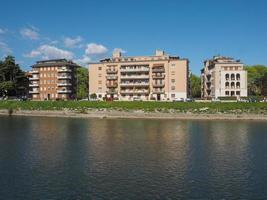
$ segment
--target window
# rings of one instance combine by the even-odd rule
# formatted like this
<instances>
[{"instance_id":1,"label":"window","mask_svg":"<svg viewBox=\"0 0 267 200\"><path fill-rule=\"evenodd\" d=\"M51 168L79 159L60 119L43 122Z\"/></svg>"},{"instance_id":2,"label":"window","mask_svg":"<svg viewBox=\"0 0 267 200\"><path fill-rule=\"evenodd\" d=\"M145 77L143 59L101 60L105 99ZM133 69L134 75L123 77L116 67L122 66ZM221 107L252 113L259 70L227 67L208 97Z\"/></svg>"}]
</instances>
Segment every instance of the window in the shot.
<instances>
[{"instance_id":1,"label":"window","mask_svg":"<svg viewBox=\"0 0 267 200\"><path fill-rule=\"evenodd\" d=\"M225 91L225 95L228 96L229 96L229 91Z\"/></svg>"},{"instance_id":2,"label":"window","mask_svg":"<svg viewBox=\"0 0 267 200\"><path fill-rule=\"evenodd\" d=\"M102 74L98 74L98 77L102 77Z\"/></svg>"},{"instance_id":3,"label":"window","mask_svg":"<svg viewBox=\"0 0 267 200\"><path fill-rule=\"evenodd\" d=\"M175 86L171 86L171 90L175 90Z\"/></svg>"},{"instance_id":4,"label":"window","mask_svg":"<svg viewBox=\"0 0 267 200\"><path fill-rule=\"evenodd\" d=\"M102 90L102 87L98 87L98 90Z\"/></svg>"},{"instance_id":5,"label":"window","mask_svg":"<svg viewBox=\"0 0 267 200\"><path fill-rule=\"evenodd\" d=\"M236 91L236 95L240 95L240 91Z\"/></svg>"},{"instance_id":6,"label":"window","mask_svg":"<svg viewBox=\"0 0 267 200\"><path fill-rule=\"evenodd\" d=\"M43 89L44 88L40 87L40 91L43 91Z\"/></svg>"},{"instance_id":7,"label":"window","mask_svg":"<svg viewBox=\"0 0 267 200\"><path fill-rule=\"evenodd\" d=\"M102 98L102 95L100 94L97 96L100 98Z\"/></svg>"},{"instance_id":8,"label":"window","mask_svg":"<svg viewBox=\"0 0 267 200\"><path fill-rule=\"evenodd\" d=\"M98 70L102 70L102 67L98 67Z\"/></svg>"},{"instance_id":9,"label":"window","mask_svg":"<svg viewBox=\"0 0 267 200\"><path fill-rule=\"evenodd\" d=\"M175 98L175 94L171 94L171 97L174 98Z\"/></svg>"},{"instance_id":10,"label":"window","mask_svg":"<svg viewBox=\"0 0 267 200\"><path fill-rule=\"evenodd\" d=\"M46 77L46 74L44 74L44 77Z\"/></svg>"},{"instance_id":11,"label":"window","mask_svg":"<svg viewBox=\"0 0 267 200\"><path fill-rule=\"evenodd\" d=\"M171 64L172 67L175 67L175 64Z\"/></svg>"},{"instance_id":12,"label":"window","mask_svg":"<svg viewBox=\"0 0 267 200\"><path fill-rule=\"evenodd\" d=\"M173 71L172 70L171 75L175 75L175 71Z\"/></svg>"},{"instance_id":13,"label":"window","mask_svg":"<svg viewBox=\"0 0 267 200\"><path fill-rule=\"evenodd\" d=\"M174 83L175 83L175 79L171 79L171 82Z\"/></svg>"},{"instance_id":14,"label":"window","mask_svg":"<svg viewBox=\"0 0 267 200\"><path fill-rule=\"evenodd\" d=\"M43 74L40 74L40 77L43 77Z\"/></svg>"},{"instance_id":15,"label":"window","mask_svg":"<svg viewBox=\"0 0 267 200\"><path fill-rule=\"evenodd\" d=\"M229 80L229 74L225 74L225 79L228 80Z\"/></svg>"},{"instance_id":16,"label":"window","mask_svg":"<svg viewBox=\"0 0 267 200\"><path fill-rule=\"evenodd\" d=\"M102 84L102 83L101 79L99 82L98 80L98 84Z\"/></svg>"}]
</instances>

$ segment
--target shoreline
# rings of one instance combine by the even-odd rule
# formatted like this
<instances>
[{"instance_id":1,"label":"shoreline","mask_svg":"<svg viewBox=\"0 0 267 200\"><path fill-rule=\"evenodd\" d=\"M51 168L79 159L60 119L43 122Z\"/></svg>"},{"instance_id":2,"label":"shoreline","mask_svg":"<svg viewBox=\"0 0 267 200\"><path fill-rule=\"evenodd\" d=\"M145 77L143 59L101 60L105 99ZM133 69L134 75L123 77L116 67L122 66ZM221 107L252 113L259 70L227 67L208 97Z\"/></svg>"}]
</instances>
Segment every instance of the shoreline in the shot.
<instances>
[{"instance_id":1,"label":"shoreline","mask_svg":"<svg viewBox=\"0 0 267 200\"><path fill-rule=\"evenodd\" d=\"M98 109L87 111L83 113L77 111L63 110L54 110L56 111L50 110L13 110L11 114L8 109L3 109L5 110L0 110L0 116L28 116L51 117L57 117L80 118L84 118L117 119L172 119L195 120L248 120L263 121L267 121L267 115L261 114L247 114L243 113L239 114L229 114L221 113L209 114L201 113L197 114L193 113L176 113L154 112L144 112L140 110L129 111L107 110L96 110Z\"/></svg>"}]
</instances>

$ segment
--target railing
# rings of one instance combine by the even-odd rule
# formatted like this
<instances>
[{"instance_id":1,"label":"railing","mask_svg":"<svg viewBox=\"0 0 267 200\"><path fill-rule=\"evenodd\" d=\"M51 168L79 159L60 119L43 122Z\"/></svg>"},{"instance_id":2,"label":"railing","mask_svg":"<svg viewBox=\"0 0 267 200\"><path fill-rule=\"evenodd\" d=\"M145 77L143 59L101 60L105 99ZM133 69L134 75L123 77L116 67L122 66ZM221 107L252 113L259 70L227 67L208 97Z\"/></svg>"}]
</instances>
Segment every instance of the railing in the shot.
<instances>
[{"instance_id":1,"label":"railing","mask_svg":"<svg viewBox=\"0 0 267 200\"><path fill-rule=\"evenodd\" d=\"M149 86L149 83L121 83L120 86Z\"/></svg>"},{"instance_id":2,"label":"railing","mask_svg":"<svg viewBox=\"0 0 267 200\"><path fill-rule=\"evenodd\" d=\"M165 78L165 75L163 74L161 75L152 75L152 78L157 79L161 79Z\"/></svg>"},{"instance_id":3,"label":"railing","mask_svg":"<svg viewBox=\"0 0 267 200\"><path fill-rule=\"evenodd\" d=\"M111 75L113 76L108 76L106 77L108 81L109 80L114 80L118 78L118 76L116 75Z\"/></svg>"},{"instance_id":4,"label":"railing","mask_svg":"<svg viewBox=\"0 0 267 200\"><path fill-rule=\"evenodd\" d=\"M39 80L39 77L30 77L29 80Z\"/></svg>"},{"instance_id":5,"label":"railing","mask_svg":"<svg viewBox=\"0 0 267 200\"><path fill-rule=\"evenodd\" d=\"M37 83L33 84L29 84L29 87L39 87L39 84L35 84Z\"/></svg>"},{"instance_id":6,"label":"railing","mask_svg":"<svg viewBox=\"0 0 267 200\"><path fill-rule=\"evenodd\" d=\"M143 76L145 75L138 75L140 76L136 75L138 76L121 76L121 79L149 79L149 75Z\"/></svg>"},{"instance_id":7,"label":"railing","mask_svg":"<svg viewBox=\"0 0 267 200\"><path fill-rule=\"evenodd\" d=\"M156 94L161 94L166 92L163 90L153 90L152 92Z\"/></svg>"},{"instance_id":8,"label":"railing","mask_svg":"<svg viewBox=\"0 0 267 200\"><path fill-rule=\"evenodd\" d=\"M165 85L165 83L153 83L153 87L164 87Z\"/></svg>"},{"instance_id":9,"label":"railing","mask_svg":"<svg viewBox=\"0 0 267 200\"><path fill-rule=\"evenodd\" d=\"M131 90L121 90L120 93L123 94L146 94L150 92L147 90L141 90L143 91L139 90L141 91Z\"/></svg>"},{"instance_id":10,"label":"railing","mask_svg":"<svg viewBox=\"0 0 267 200\"><path fill-rule=\"evenodd\" d=\"M56 92L61 93L71 93L73 91L69 90L59 90Z\"/></svg>"},{"instance_id":11,"label":"railing","mask_svg":"<svg viewBox=\"0 0 267 200\"><path fill-rule=\"evenodd\" d=\"M64 68L62 68L60 69L56 70L59 72L72 72L72 70L70 69Z\"/></svg>"},{"instance_id":12,"label":"railing","mask_svg":"<svg viewBox=\"0 0 267 200\"><path fill-rule=\"evenodd\" d=\"M33 70L29 72L32 74L38 74L40 72L37 70Z\"/></svg>"},{"instance_id":13,"label":"railing","mask_svg":"<svg viewBox=\"0 0 267 200\"><path fill-rule=\"evenodd\" d=\"M69 76L58 76L58 79L71 79L73 77Z\"/></svg>"},{"instance_id":14,"label":"railing","mask_svg":"<svg viewBox=\"0 0 267 200\"><path fill-rule=\"evenodd\" d=\"M34 91L29 91L29 94L38 94L39 92L39 90L32 90Z\"/></svg>"},{"instance_id":15,"label":"railing","mask_svg":"<svg viewBox=\"0 0 267 200\"><path fill-rule=\"evenodd\" d=\"M57 86L72 86L72 83L57 83Z\"/></svg>"},{"instance_id":16,"label":"railing","mask_svg":"<svg viewBox=\"0 0 267 200\"><path fill-rule=\"evenodd\" d=\"M152 72L165 72L165 69L163 68L152 68Z\"/></svg>"},{"instance_id":17,"label":"railing","mask_svg":"<svg viewBox=\"0 0 267 200\"><path fill-rule=\"evenodd\" d=\"M119 72L118 71L117 69L115 70L110 69L106 69L106 73L111 74Z\"/></svg>"},{"instance_id":18,"label":"railing","mask_svg":"<svg viewBox=\"0 0 267 200\"><path fill-rule=\"evenodd\" d=\"M149 71L149 68L121 68L120 71L123 72L145 72Z\"/></svg>"}]
</instances>

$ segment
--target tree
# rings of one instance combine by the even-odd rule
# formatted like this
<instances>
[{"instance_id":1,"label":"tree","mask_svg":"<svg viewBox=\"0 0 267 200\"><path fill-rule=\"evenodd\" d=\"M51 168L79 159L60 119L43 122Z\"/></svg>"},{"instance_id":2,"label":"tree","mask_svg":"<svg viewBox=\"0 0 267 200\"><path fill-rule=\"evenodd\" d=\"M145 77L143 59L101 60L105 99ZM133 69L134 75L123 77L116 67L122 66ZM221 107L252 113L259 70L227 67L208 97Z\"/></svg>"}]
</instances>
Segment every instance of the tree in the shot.
<instances>
[{"instance_id":1,"label":"tree","mask_svg":"<svg viewBox=\"0 0 267 200\"><path fill-rule=\"evenodd\" d=\"M193 74L190 75L191 92L191 96L194 98L200 98L201 96L201 81L200 77L197 76Z\"/></svg>"},{"instance_id":2,"label":"tree","mask_svg":"<svg viewBox=\"0 0 267 200\"><path fill-rule=\"evenodd\" d=\"M89 81L88 73L88 69L83 67L79 67L78 69L77 67L77 75L76 73L77 79L77 98L80 99L88 98L88 79Z\"/></svg>"},{"instance_id":3,"label":"tree","mask_svg":"<svg viewBox=\"0 0 267 200\"><path fill-rule=\"evenodd\" d=\"M262 95L263 88L263 84L262 80L265 73L267 73L267 67L262 65L255 65L253 66L246 66L245 69L247 70L248 76L248 94L251 95Z\"/></svg>"},{"instance_id":4,"label":"tree","mask_svg":"<svg viewBox=\"0 0 267 200\"><path fill-rule=\"evenodd\" d=\"M21 70L19 65L15 63L15 58L12 56L8 56L3 60L5 61L0 61L0 96L11 96L26 95L28 88L28 84L29 82L24 72Z\"/></svg>"}]
</instances>

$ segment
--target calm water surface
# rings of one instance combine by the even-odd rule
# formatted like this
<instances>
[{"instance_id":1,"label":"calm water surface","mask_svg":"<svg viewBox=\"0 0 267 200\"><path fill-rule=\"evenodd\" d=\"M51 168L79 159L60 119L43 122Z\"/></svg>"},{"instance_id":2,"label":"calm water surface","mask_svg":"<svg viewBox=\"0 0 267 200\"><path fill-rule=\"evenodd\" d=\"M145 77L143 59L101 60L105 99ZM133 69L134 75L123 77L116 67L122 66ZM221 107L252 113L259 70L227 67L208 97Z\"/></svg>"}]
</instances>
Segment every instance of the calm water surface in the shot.
<instances>
[{"instance_id":1,"label":"calm water surface","mask_svg":"<svg viewBox=\"0 0 267 200\"><path fill-rule=\"evenodd\" d=\"M193 121L167 120L77 119L33 117L0 117L0 199L131 199L267 199L267 122L240 121Z\"/></svg>"}]
</instances>

